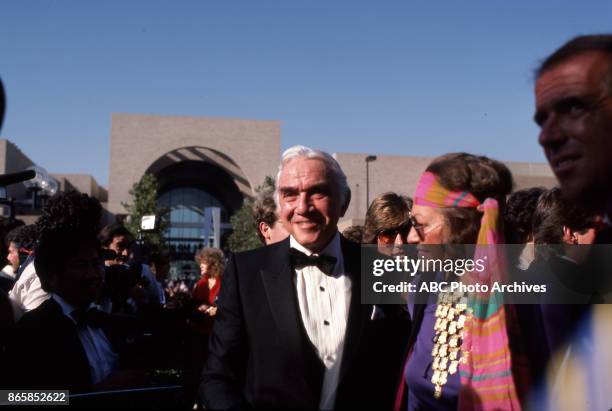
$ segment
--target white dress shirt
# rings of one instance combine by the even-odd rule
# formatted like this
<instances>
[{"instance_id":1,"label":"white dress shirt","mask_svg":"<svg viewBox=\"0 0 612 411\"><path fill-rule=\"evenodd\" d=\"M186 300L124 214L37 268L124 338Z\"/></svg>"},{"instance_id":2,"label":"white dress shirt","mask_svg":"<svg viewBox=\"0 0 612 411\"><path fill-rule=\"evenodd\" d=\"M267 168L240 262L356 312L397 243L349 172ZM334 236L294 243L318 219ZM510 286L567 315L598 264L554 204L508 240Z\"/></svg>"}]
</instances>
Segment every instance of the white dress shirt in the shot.
<instances>
[{"instance_id":1,"label":"white dress shirt","mask_svg":"<svg viewBox=\"0 0 612 411\"><path fill-rule=\"evenodd\" d=\"M2 270L0 274L1 275L14 280L16 276L15 271L14 273L13 267L9 264L7 264Z\"/></svg>"},{"instance_id":2,"label":"white dress shirt","mask_svg":"<svg viewBox=\"0 0 612 411\"><path fill-rule=\"evenodd\" d=\"M112 371L116 369L118 362L117 356L113 351L110 343L102 330L94 327L87 326L83 327L77 327L78 335L84 349L90 367L91 377L91 383L95 384L99 383L109 376ZM59 304L65 316L69 318L76 324L77 322L71 314L77 309L67 302L57 294L52 294L52 298ZM94 307L93 303L90 308Z\"/></svg>"},{"instance_id":3,"label":"white dress shirt","mask_svg":"<svg viewBox=\"0 0 612 411\"><path fill-rule=\"evenodd\" d=\"M345 271L340 239L338 232L330 243L318 254L336 257L337 261L331 276L325 274L317 266L307 266L296 270L296 280L297 294L301 317L308 336L315 348L326 369L324 375L319 408L323 410L333 409L335 400L343 354L346 330L351 297L351 282ZM290 247L309 255L314 254L301 245L291 235L290 240Z\"/></svg>"},{"instance_id":4,"label":"white dress shirt","mask_svg":"<svg viewBox=\"0 0 612 411\"><path fill-rule=\"evenodd\" d=\"M9 296L22 310L27 311L31 310L37 307L49 298L49 294L43 290L38 276L35 270L34 261L31 261L24 269L18 281L14 285L10 292Z\"/></svg>"}]
</instances>

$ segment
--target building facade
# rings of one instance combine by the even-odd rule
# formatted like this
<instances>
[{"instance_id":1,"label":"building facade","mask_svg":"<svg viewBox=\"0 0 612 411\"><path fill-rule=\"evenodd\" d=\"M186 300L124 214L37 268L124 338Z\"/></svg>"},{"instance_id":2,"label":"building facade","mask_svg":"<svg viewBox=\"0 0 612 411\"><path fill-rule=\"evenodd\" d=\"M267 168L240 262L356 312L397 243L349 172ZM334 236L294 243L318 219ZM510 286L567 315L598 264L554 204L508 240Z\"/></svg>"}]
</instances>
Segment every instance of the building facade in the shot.
<instances>
[{"instance_id":1,"label":"building facade","mask_svg":"<svg viewBox=\"0 0 612 411\"><path fill-rule=\"evenodd\" d=\"M110 141L110 164L108 188L102 187L92 176L76 174L51 174L62 190L73 188L97 198L102 202L108 214L108 222L127 213L123 204L131 202L129 191L146 173L154 174L160 185L158 199L160 206L170 208L170 227L166 235L175 252L186 258L204 244L213 245L215 236L222 244L231 230L229 219L241 206L245 198L253 196L258 185L262 184L266 176L275 177L281 153L281 125L279 121L130 114L113 114ZM428 157L379 155L370 152L370 161L366 163L367 154L339 152L334 154L347 176L352 195L350 206L340 224L341 228L364 222L368 201L387 190L408 195L413 194L418 178L432 158ZM536 186L552 187L557 183L548 165L543 163L505 162L513 173L517 189ZM0 140L0 173L18 172L35 164L9 140ZM7 188L7 195L25 206L17 208L28 221L36 218L36 212L28 214L28 192L21 183Z\"/></svg>"}]
</instances>

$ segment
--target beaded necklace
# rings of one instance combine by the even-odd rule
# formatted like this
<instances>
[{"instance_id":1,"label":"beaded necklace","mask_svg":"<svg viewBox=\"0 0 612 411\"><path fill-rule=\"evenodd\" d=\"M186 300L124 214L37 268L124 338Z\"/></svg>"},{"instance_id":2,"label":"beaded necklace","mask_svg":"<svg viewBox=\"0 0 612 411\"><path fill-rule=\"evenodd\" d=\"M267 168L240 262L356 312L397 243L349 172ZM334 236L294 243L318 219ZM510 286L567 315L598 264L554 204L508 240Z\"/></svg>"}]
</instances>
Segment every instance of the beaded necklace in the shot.
<instances>
[{"instance_id":1,"label":"beaded necklace","mask_svg":"<svg viewBox=\"0 0 612 411\"><path fill-rule=\"evenodd\" d=\"M462 353L461 347L465 323L470 310L467 307L467 298L463 293L458 292L454 293L443 293L439 295L435 315L436 319L434 327L435 334L433 338L434 346L432 350L433 363L432 367L434 371L431 380L434 385L434 397L438 399L442 397L442 387L448 382L448 375L454 375L458 370L458 366L461 359L467 359L467 353Z\"/></svg>"}]
</instances>

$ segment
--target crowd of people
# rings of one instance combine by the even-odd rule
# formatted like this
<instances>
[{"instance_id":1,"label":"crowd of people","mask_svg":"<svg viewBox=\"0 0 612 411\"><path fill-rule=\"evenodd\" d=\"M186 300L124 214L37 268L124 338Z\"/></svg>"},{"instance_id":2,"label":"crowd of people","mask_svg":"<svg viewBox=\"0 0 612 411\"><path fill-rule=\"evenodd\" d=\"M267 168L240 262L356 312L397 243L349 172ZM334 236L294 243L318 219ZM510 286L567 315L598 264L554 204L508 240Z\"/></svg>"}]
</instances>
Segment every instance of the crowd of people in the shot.
<instances>
[{"instance_id":1,"label":"crowd of people","mask_svg":"<svg viewBox=\"0 0 612 411\"><path fill-rule=\"evenodd\" d=\"M2 219L2 250L8 255L0 279L0 360L4 367L0 387L19 389L69 389L73 394L177 384L181 387L182 402L173 406L190 408L194 403L209 409L249 409L254 408L438 410L611 409L612 397L608 388L612 367L612 317L610 281L594 245L610 243L612 191L612 34L576 37L544 60L536 74L536 122L540 128L538 140L560 184L555 188L534 187L515 191L511 171L500 161L476 154L448 153L435 158L424 170L411 197L391 192L380 194L369 205L363 226L352 226L340 233L338 226L352 199L346 176L330 153L297 145L283 152L273 193L262 193L253 204L254 229L262 242L261 248L235 254L212 248L200 248L194 257L202 276L192 289L167 282L170 254L161 251L136 259L134 235L120 223L100 227L102 208L96 199L74 192L59 193L48 201L34 226ZM373 247L383 259L417 252L424 258L453 257L465 244L488 258L479 279L511 273L526 278L546 274L570 284L583 298L573 305L544 300L539 304L508 304L491 293L429 293L423 302L407 298L403 305L363 304L361 247ZM441 271L429 276L415 275L414 283L448 280L453 273ZM505 253L499 244L513 244Z\"/></svg>"}]
</instances>

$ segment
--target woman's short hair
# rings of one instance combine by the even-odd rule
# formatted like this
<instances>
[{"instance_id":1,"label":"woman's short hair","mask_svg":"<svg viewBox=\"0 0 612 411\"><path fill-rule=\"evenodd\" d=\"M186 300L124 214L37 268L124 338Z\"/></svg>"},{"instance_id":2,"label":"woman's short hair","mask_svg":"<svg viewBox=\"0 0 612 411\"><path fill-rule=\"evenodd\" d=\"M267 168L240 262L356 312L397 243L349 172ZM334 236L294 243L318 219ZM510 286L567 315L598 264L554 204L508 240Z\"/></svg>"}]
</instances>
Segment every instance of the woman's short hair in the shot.
<instances>
[{"instance_id":1,"label":"woman's short hair","mask_svg":"<svg viewBox=\"0 0 612 411\"><path fill-rule=\"evenodd\" d=\"M214 248L202 248L196 253L195 257L195 261L199 264L206 263L209 269L209 274L213 277L220 277L224 271L225 265L225 258L223 253L220 249Z\"/></svg>"},{"instance_id":2,"label":"woman's short hair","mask_svg":"<svg viewBox=\"0 0 612 411\"><path fill-rule=\"evenodd\" d=\"M466 153L451 153L438 157L432 161L426 170L435 174L441 185L450 190L457 191L466 191L472 194L482 203L488 198L493 198L498 201L500 208L500 215L502 215L506 196L513 190L513 180L511 172L503 163L484 156L478 156ZM448 242L456 244L471 244L475 243L479 232L482 213L475 208L450 207L441 209L448 223L449 231Z\"/></svg>"},{"instance_id":3,"label":"woman's short hair","mask_svg":"<svg viewBox=\"0 0 612 411\"><path fill-rule=\"evenodd\" d=\"M372 244L376 242L376 236L381 230L390 229L400 226L409 222L410 215L410 211L412 207L412 200L408 197L397 194L393 192L386 192L376 197L370 205L366 214L366 218L364 228L363 242Z\"/></svg>"}]
</instances>

